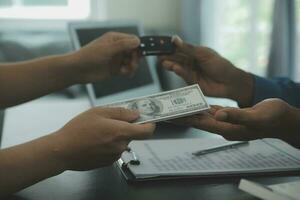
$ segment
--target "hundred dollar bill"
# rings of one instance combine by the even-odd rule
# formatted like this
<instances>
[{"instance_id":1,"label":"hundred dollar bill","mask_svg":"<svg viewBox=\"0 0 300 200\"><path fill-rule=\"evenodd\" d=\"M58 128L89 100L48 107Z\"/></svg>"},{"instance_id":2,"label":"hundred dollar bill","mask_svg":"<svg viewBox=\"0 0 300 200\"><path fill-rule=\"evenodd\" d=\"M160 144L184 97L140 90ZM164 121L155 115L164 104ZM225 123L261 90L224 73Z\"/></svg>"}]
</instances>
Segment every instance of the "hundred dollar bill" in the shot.
<instances>
[{"instance_id":1,"label":"hundred dollar bill","mask_svg":"<svg viewBox=\"0 0 300 200\"><path fill-rule=\"evenodd\" d=\"M151 122L155 122L164 121L191 115L204 111L210 108L209 104L207 103L203 94L198 84L169 91L147 96L127 100L120 102L113 103L105 106L106 107L120 107L132 110L136 110L140 113L140 117L133 123L139 124Z\"/></svg>"}]
</instances>

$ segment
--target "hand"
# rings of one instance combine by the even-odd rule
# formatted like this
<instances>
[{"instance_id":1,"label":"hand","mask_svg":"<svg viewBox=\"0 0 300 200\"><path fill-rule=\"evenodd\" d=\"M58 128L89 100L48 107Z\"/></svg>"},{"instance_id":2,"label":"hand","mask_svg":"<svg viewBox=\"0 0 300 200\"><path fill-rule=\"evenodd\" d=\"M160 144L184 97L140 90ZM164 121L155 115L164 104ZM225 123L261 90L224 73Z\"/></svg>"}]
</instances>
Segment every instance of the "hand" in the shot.
<instances>
[{"instance_id":1,"label":"hand","mask_svg":"<svg viewBox=\"0 0 300 200\"><path fill-rule=\"evenodd\" d=\"M110 165L120 157L123 151L125 151L130 141L136 139L144 139L149 137L153 134L155 127L153 124L148 124L138 125L130 123L138 118L140 116L136 112L120 108L95 108L83 113L72 120L55 134L56 150L58 153L59 159L63 165L65 170L88 170L109 165Z\"/></svg>"},{"instance_id":2,"label":"hand","mask_svg":"<svg viewBox=\"0 0 300 200\"><path fill-rule=\"evenodd\" d=\"M137 67L139 59L137 48L140 44L140 40L137 36L121 33L110 32L95 40L90 43L75 53L71 54L71 58L73 63L72 69L77 72L75 76L80 80L77 82L83 83L94 82L103 80L108 79L116 75L133 75Z\"/></svg>"},{"instance_id":3,"label":"hand","mask_svg":"<svg viewBox=\"0 0 300 200\"><path fill-rule=\"evenodd\" d=\"M209 113L193 116L178 120L177 123L191 126L221 135L228 140L250 140L264 138L279 138L291 143L300 139L300 135L298 133L300 126L300 110L296 109L280 99L269 99L259 103L251 108L242 109L234 108L225 108L218 106L213 106Z\"/></svg>"},{"instance_id":4,"label":"hand","mask_svg":"<svg viewBox=\"0 0 300 200\"><path fill-rule=\"evenodd\" d=\"M175 37L174 42L177 47L175 54L168 56L163 56L159 59L165 69L166 69L174 72L185 80L189 84L199 84L205 95L215 97L229 98L238 101L239 105L246 106L251 102L253 93L253 76L233 66L234 65L211 49L203 47L196 47L192 45L184 43L179 37Z\"/></svg>"}]
</instances>

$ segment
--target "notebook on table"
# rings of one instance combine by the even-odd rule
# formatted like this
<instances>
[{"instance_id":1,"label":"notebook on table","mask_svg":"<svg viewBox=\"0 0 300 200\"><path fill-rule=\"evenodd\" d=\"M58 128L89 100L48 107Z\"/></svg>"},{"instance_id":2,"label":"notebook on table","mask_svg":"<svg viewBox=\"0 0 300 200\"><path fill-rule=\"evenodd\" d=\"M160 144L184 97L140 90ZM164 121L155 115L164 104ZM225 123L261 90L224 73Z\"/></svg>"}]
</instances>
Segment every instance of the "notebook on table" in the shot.
<instances>
[{"instance_id":1,"label":"notebook on table","mask_svg":"<svg viewBox=\"0 0 300 200\"><path fill-rule=\"evenodd\" d=\"M199 156L192 155L195 152L204 149L208 149L213 147L231 143L221 139L208 139L195 138L191 139L178 139L156 140L135 141L130 143L131 152L124 152L118 161L117 164L125 178L129 181L140 181L160 179L186 178L205 177L245 176L256 175L261 175L283 173L300 172L300 150L299 150L280 140L274 139L265 139L252 141L247 145ZM138 163L132 161L138 159Z\"/></svg>"}]
</instances>

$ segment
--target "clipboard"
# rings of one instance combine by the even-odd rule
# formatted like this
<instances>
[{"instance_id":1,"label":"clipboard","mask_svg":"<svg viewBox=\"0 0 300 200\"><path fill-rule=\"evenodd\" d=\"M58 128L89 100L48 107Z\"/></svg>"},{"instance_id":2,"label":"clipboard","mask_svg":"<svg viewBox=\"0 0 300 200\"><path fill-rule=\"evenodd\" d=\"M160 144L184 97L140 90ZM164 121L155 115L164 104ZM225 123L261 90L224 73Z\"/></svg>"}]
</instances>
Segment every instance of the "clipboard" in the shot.
<instances>
[{"instance_id":1,"label":"clipboard","mask_svg":"<svg viewBox=\"0 0 300 200\"><path fill-rule=\"evenodd\" d=\"M169 175L157 173L156 175L146 176L140 177L135 175L133 171L130 168L134 165L139 166L143 161L138 159L143 155L133 151L134 148L127 152L127 156L123 156L116 162L116 166L120 171L125 180L131 183L149 181L169 180L180 179L207 179L216 178L214 179L223 178L239 178L244 177L244 178L256 176L273 176L300 175L300 151L294 148L282 141L275 139L265 139L263 140L259 140L261 144L272 145L276 150L279 144L284 146L293 152L297 154L299 161L299 167L289 168L281 168L275 169L267 168L263 170L256 170L258 171L252 170L236 171L217 173L205 173L193 174L181 173ZM143 142L147 144L151 143L156 141L134 141L133 144L137 142L139 143ZM187 140L204 140L202 139L180 139L185 141L186 144ZM172 140L164 140L160 143L165 144ZM259 141L253 141L249 144L257 143Z\"/></svg>"},{"instance_id":2,"label":"clipboard","mask_svg":"<svg viewBox=\"0 0 300 200\"><path fill-rule=\"evenodd\" d=\"M279 176L277 177L284 176L293 176L300 175L300 169L298 170L292 171L274 172L254 173L233 174L213 175L197 175L189 176L185 175L177 176L162 176L143 178L139 178L135 177L133 173L126 167L122 165L123 161L120 161L120 158L115 164L116 168L118 168L118 169L125 180L129 183L137 183L142 182L153 181L182 180L186 180L205 179L212 179L239 178L243 178L258 177L265 176L263 177L270 176Z\"/></svg>"}]
</instances>

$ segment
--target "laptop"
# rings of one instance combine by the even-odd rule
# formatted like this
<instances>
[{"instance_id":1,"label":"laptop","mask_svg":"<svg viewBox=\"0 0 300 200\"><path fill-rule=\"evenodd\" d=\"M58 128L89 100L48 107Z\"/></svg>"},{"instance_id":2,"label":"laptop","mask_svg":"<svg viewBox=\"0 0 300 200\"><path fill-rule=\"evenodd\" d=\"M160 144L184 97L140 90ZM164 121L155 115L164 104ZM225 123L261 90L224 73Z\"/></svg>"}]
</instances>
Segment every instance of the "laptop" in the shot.
<instances>
[{"instance_id":1,"label":"laptop","mask_svg":"<svg viewBox=\"0 0 300 200\"><path fill-rule=\"evenodd\" d=\"M149 57L141 59L137 70L134 77L127 77L121 76L113 77L112 79L89 84L86 85L87 92L92 106L96 106L103 105L117 101L153 94L161 91L161 87L159 81L155 66L154 58ZM68 27L72 43L75 49L77 50L106 33L112 31L133 34L140 36L144 34L141 24L134 22L88 22L71 22Z\"/></svg>"}]
</instances>

